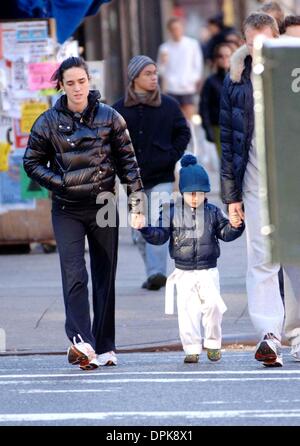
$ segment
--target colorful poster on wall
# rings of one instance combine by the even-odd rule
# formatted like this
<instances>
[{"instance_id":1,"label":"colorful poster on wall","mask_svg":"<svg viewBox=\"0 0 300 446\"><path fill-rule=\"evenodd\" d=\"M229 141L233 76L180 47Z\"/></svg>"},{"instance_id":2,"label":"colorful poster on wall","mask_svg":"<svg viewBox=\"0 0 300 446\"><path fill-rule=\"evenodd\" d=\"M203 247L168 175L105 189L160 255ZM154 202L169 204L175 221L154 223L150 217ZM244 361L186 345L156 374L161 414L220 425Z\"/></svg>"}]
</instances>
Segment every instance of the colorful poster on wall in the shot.
<instances>
[{"instance_id":1,"label":"colorful poster on wall","mask_svg":"<svg viewBox=\"0 0 300 446\"><path fill-rule=\"evenodd\" d=\"M27 90L28 88L28 70L27 65L22 57L18 59L12 65L12 85L14 92L17 90Z\"/></svg>"},{"instance_id":2,"label":"colorful poster on wall","mask_svg":"<svg viewBox=\"0 0 300 446\"><path fill-rule=\"evenodd\" d=\"M25 102L22 104L21 111L21 132L24 133L30 133L31 128L36 119L45 111L48 109L48 105L46 103L40 102Z\"/></svg>"},{"instance_id":3,"label":"colorful poster on wall","mask_svg":"<svg viewBox=\"0 0 300 446\"><path fill-rule=\"evenodd\" d=\"M35 21L31 20L26 22L5 22L1 23L2 49L2 57L8 60L15 61L22 57L27 62L38 62L49 56L52 50L50 47L48 40L48 25L47 20L41 21Z\"/></svg>"},{"instance_id":4,"label":"colorful poster on wall","mask_svg":"<svg viewBox=\"0 0 300 446\"><path fill-rule=\"evenodd\" d=\"M9 167L9 160L8 160L10 149L11 146L8 143L0 141L0 172L8 171Z\"/></svg>"},{"instance_id":5,"label":"colorful poster on wall","mask_svg":"<svg viewBox=\"0 0 300 446\"><path fill-rule=\"evenodd\" d=\"M23 167L20 168L21 188L21 195L22 199L47 199L49 196L48 190L42 187L34 180L29 178L26 173Z\"/></svg>"},{"instance_id":6,"label":"colorful poster on wall","mask_svg":"<svg viewBox=\"0 0 300 446\"><path fill-rule=\"evenodd\" d=\"M8 82L7 71L6 64L4 60L0 60L0 91L2 91L7 88Z\"/></svg>"},{"instance_id":7,"label":"colorful poster on wall","mask_svg":"<svg viewBox=\"0 0 300 446\"><path fill-rule=\"evenodd\" d=\"M12 143L11 139L12 123L12 119L4 113L0 113L0 141L6 142L8 143Z\"/></svg>"},{"instance_id":8,"label":"colorful poster on wall","mask_svg":"<svg viewBox=\"0 0 300 446\"><path fill-rule=\"evenodd\" d=\"M90 80L90 89L93 90L99 90L101 94L101 100L105 100L105 62L103 61L89 61L87 62L91 79Z\"/></svg>"},{"instance_id":9,"label":"colorful poster on wall","mask_svg":"<svg viewBox=\"0 0 300 446\"><path fill-rule=\"evenodd\" d=\"M55 83L51 82L51 77L56 70L58 68L59 64L55 62L45 62L41 63L32 63L28 65L29 73L29 89L33 91L45 89L50 89L54 87Z\"/></svg>"},{"instance_id":10,"label":"colorful poster on wall","mask_svg":"<svg viewBox=\"0 0 300 446\"><path fill-rule=\"evenodd\" d=\"M12 122L11 118L6 115L2 113L2 115L0 112L0 172L7 171L9 167L8 162L9 164L9 155L11 148L12 141L11 140Z\"/></svg>"},{"instance_id":11,"label":"colorful poster on wall","mask_svg":"<svg viewBox=\"0 0 300 446\"><path fill-rule=\"evenodd\" d=\"M22 133L21 130L21 123L20 119L14 119L13 122L14 145L15 150L25 150L26 148L29 136L29 133Z\"/></svg>"},{"instance_id":12,"label":"colorful poster on wall","mask_svg":"<svg viewBox=\"0 0 300 446\"><path fill-rule=\"evenodd\" d=\"M79 55L79 50L78 41L71 38L67 40L63 43L64 44L59 45L59 50L58 50L56 58L59 63L70 57L78 57Z\"/></svg>"},{"instance_id":13,"label":"colorful poster on wall","mask_svg":"<svg viewBox=\"0 0 300 446\"><path fill-rule=\"evenodd\" d=\"M21 177L20 173L23 163L23 157L19 156L9 156L9 170L6 172L0 172L0 204L1 208L6 208L7 210L16 209L35 209L36 203L34 199L23 199L21 195Z\"/></svg>"}]
</instances>

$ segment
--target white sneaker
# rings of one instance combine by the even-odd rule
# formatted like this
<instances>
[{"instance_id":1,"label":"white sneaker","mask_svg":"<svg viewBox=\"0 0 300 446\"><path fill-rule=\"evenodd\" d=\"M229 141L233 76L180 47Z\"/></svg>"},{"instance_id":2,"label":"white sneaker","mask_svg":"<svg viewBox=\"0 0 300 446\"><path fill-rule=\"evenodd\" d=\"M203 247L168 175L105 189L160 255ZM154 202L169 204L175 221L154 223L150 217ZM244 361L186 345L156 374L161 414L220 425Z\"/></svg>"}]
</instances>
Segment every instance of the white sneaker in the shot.
<instances>
[{"instance_id":1,"label":"white sneaker","mask_svg":"<svg viewBox=\"0 0 300 446\"><path fill-rule=\"evenodd\" d=\"M262 341L258 344L255 353L255 360L263 362L263 366L270 367L282 367L283 361L281 350L281 342L271 333L267 333L264 337Z\"/></svg>"},{"instance_id":2,"label":"white sneaker","mask_svg":"<svg viewBox=\"0 0 300 446\"><path fill-rule=\"evenodd\" d=\"M300 362L300 344L295 344L297 345L292 346L291 350L291 354L295 360Z\"/></svg>"},{"instance_id":3,"label":"white sneaker","mask_svg":"<svg viewBox=\"0 0 300 446\"><path fill-rule=\"evenodd\" d=\"M110 351L102 354L99 354L97 360L98 358L98 364L102 366L116 366L117 364L117 359L116 355L114 351Z\"/></svg>"},{"instance_id":4,"label":"white sneaker","mask_svg":"<svg viewBox=\"0 0 300 446\"><path fill-rule=\"evenodd\" d=\"M94 349L90 344L83 341L82 337L78 334L80 342L76 342L76 336L73 337L73 345L70 346L67 353L68 357L68 362L74 365L78 364L82 370L90 370L98 367L96 360L97 356Z\"/></svg>"}]
</instances>

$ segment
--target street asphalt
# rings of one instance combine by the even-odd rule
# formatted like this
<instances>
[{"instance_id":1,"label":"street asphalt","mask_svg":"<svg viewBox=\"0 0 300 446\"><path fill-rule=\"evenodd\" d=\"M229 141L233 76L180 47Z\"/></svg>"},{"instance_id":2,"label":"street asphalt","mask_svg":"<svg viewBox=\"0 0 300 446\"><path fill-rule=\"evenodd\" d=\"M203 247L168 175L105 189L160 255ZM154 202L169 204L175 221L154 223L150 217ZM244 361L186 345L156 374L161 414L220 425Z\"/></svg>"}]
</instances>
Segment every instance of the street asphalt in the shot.
<instances>
[{"instance_id":1,"label":"street asphalt","mask_svg":"<svg viewBox=\"0 0 300 446\"><path fill-rule=\"evenodd\" d=\"M24 356L0 358L0 426L181 426L300 426L300 398L299 393L300 367L289 355L288 349L284 349L285 368L267 369L254 360L253 349L243 351L223 351L223 359L217 363L209 362L204 351L198 364L184 364L182 352L140 353L120 354L118 367L103 367L90 372L83 372L76 366L67 365L66 356Z\"/></svg>"}]
</instances>

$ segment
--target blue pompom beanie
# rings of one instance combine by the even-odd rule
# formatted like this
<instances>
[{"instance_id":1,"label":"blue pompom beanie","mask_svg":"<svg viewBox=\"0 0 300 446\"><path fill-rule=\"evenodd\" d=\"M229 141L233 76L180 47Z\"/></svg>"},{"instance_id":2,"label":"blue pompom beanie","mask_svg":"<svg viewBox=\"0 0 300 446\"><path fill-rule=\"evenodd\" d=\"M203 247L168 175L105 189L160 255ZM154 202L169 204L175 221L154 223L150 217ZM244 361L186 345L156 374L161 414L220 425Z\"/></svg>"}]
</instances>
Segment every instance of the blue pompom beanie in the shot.
<instances>
[{"instance_id":1,"label":"blue pompom beanie","mask_svg":"<svg viewBox=\"0 0 300 446\"><path fill-rule=\"evenodd\" d=\"M210 184L208 175L205 169L201 165L197 164L197 160L195 156L188 154L183 156L181 160L181 164L182 168L180 170L179 189L182 194L185 192L210 192Z\"/></svg>"}]
</instances>

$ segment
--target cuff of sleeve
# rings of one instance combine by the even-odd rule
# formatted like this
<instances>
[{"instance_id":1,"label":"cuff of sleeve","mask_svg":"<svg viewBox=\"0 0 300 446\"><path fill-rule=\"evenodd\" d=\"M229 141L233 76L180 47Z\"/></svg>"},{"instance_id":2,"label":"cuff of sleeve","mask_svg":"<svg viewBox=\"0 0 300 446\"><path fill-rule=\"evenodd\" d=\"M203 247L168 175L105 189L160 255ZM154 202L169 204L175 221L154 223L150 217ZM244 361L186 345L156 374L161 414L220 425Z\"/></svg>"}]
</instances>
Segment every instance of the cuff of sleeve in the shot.
<instances>
[{"instance_id":1,"label":"cuff of sleeve","mask_svg":"<svg viewBox=\"0 0 300 446\"><path fill-rule=\"evenodd\" d=\"M145 202L143 190L138 192L135 192L131 193L128 199L128 201L129 211L134 214L141 214L145 215Z\"/></svg>"},{"instance_id":2,"label":"cuff of sleeve","mask_svg":"<svg viewBox=\"0 0 300 446\"><path fill-rule=\"evenodd\" d=\"M61 176L57 174L56 174L52 176L50 181L49 184L49 189L55 191L64 189L63 188L64 184Z\"/></svg>"},{"instance_id":3,"label":"cuff of sleeve","mask_svg":"<svg viewBox=\"0 0 300 446\"><path fill-rule=\"evenodd\" d=\"M148 234L149 232L150 227L149 229L149 227L145 227L138 230L143 234Z\"/></svg>"}]
</instances>

